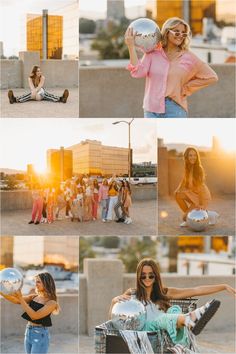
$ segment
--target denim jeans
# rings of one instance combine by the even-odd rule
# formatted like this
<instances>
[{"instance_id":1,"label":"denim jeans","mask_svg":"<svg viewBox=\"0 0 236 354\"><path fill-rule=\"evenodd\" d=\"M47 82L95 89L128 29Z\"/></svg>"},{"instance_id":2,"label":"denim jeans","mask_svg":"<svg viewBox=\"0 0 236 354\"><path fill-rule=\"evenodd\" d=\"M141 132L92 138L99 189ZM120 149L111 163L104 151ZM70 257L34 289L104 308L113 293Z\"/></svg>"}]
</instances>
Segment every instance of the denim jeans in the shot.
<instances>
[{"instance_id":1,"label":"denim jeans","mask_svg":"<svg viewBox=\"0 0 236 354\"><path fill-rule=\"evenodd\" d=\"M174 102L174 101L167 97L166 99L165 97L165 113L158 113L146 111L144 111L144 118L187 118L187 112L178 104Z\"/></svg>"},{"instance_id":2,"label":"denim jeans","mask_svg":"<svg viewBox=\"0 0 236 354\"><path fill-rule=\"evenodd\" d=\"M109 199L103 199L101 200L102 214L102 219L106 219L107 218L107 214L109 205Z\"/></svg>"},{"instance_id":3,"label":"denim jeans","mask_svg":"<svg viewBox=\"0 0 236 354\"><path fill-rule=\"evenodd\" d=\"M109 197L109 205L107 215L107 220L112 220L113 218L113 212L114 208L117 203L118 199L118 196L113 196Z\"/></svg>"},{"instance_id":4,"label":"denim jeans","mask_svg":"<svg viewBox=\"0 0 236 354\"><path fill-rule=\"evenodd\" d=\"M24 345L25 349L25 353L30 354L46 354L48 353L49 343L49 333L48 328L44 327L34 326L27 325L25 333Z\"/></svg>"}]
</instances>

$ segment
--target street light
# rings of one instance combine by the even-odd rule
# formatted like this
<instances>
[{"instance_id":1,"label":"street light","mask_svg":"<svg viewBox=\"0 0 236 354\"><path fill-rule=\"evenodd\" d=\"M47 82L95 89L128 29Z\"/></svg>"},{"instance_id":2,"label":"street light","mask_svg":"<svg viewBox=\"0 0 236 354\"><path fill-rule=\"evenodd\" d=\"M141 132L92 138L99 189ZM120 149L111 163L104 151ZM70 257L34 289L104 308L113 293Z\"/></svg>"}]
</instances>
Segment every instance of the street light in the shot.
<instances>
[{"instance_id":1,"label":"street light","mask_svg":"<svg viewBox=\"0 0 236 354\"><path fill-rule=\"evenodd\" d=\"M124 123L128 125L128 177L130 183L131 171L131 150L130 133L130 127L134 119L133 117L130 122L123 120L118 121L111 123L114 125L121 123Z\"/></svg>"}]
</instances>

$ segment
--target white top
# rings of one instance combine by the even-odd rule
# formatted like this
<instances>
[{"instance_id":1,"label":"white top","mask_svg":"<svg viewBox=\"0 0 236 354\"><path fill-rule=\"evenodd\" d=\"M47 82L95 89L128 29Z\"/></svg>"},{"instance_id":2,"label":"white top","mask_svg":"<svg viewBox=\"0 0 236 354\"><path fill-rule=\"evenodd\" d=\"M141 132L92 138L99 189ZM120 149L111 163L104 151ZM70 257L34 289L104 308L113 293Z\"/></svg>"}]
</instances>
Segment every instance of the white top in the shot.
<instances>
[{"instance_id":1,"label":"white top","mask_svg":"<svg viewBox=\"0 0 236 354\"><path fill-rule=\"evenodd\" d=\"M158 318L161 313L164 311L160 310L159 306L151 302L148 302L146 306L145 303L143 303L145 307L146 311L146 321L152 321Z\"/></svg>"}]
</instances>

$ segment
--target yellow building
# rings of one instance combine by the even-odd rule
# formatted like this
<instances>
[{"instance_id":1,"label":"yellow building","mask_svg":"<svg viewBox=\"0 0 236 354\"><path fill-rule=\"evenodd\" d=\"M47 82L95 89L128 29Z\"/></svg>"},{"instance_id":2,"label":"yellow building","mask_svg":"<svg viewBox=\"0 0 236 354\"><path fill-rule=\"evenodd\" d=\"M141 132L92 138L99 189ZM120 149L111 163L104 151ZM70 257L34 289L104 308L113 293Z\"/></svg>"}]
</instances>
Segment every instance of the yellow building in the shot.
<instances>
[{"instance_id":1,"label":"yellow building","mask_svg":"<svg viewBox=\"0 0 236 354\"><path fill-rule=\"evenodd\" d=\"M155 20L161 29L163 24L168 18L173 17L177 17L184 18L190 25L193 34L201 34L203 29L202 20L205 17L210 17L214 19L216 18L216 0L203 0L205 1L197 0L188 0L190 1L182 0L173 0L169 1L163 0L147 0L147 7L146 5L147 16Z\"/></svg>"},{"instance_id":2,"label":"yellow building","mask_svg":"<svg viewBox=\"0 0 236 354\"><path fill-rule=\"evenodd\" d=\"M72 151L62 147L59 149L51 149L47 150L47 170L53 180L58 180L62 181L68 179L72 177Z\"/></svg>"},{"instance_id":3,"label":"yellow building","mask_svg":"<svg viewBox=\"0 0 236 354\"><path fill-rule=\"evenodd\" d=\"M47 51L46 52L46 59L62 59L62 51L63 29L63 16L47 15L45 9L43 15L27 14L27 51L40 51L40 58L43 59L43 50ZM46 48L43 49L43 42L45 42Z\"/></svg>"},{"instance_id":4,"label":"yellow building","mask_svg":"<svg viewBox=\"0 0 236 354\"><path fill-rule=\"evenodd\" d=\"M87 174L91 175L112 176L113 174L118 175L128 175L128 149L124 148L108 146L104 146L100 141L92 140L85 140L80 143L67 148L73 152L73 174ZM132 164L132 151L131 153L131 166Z\"/></svg>"},{"instance_id":5,"label":"yellow building","mask_svg":"<svg viewBox=\"0 0 236 354\"><path fill-rule=\"evenodd\" d=\"M193 252L202 253L204 252L205 244L205 237L203 236L179 236L178 239L178 246L180 251L185 253L189 253ZM211 245L211 249L218 253L219 252L227 252L228 246L228 237L226 236L212 236L210 239Z\"/></svg>"}]
</instances>

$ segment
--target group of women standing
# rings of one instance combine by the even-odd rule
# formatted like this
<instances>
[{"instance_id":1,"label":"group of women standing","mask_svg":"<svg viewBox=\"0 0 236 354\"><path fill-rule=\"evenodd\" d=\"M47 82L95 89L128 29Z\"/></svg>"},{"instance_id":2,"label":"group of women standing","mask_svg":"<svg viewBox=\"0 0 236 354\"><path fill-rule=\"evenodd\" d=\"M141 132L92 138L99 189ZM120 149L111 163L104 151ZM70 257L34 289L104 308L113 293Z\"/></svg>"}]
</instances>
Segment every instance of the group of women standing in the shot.
<instances>
[{"instance_id":1,"label":"group of women standing","mask_svg":"<svg viewBox=\"0 0 236 354\"><path fill-rule=\"evenodd\" d=\"M70 218L72 221L77 220L81 222L86 221L95 221L100 218L99 205L101 206L101 218L103 222L108 222L114 220L128 224L132 223L129 210L132 204L131 197L131 189L128 181L120 181L114 178L110 180L104 178L101 184L97 179L93 179L88 177L80 177L75 180L74 179L68 180L62 185L57 187L47 184L41 185L37 182L32 190L33 203L32 216L29 224L51 223L55 220L61 218L62 210L65 209L65 218Z\"/></svg>"}]
</instances>

